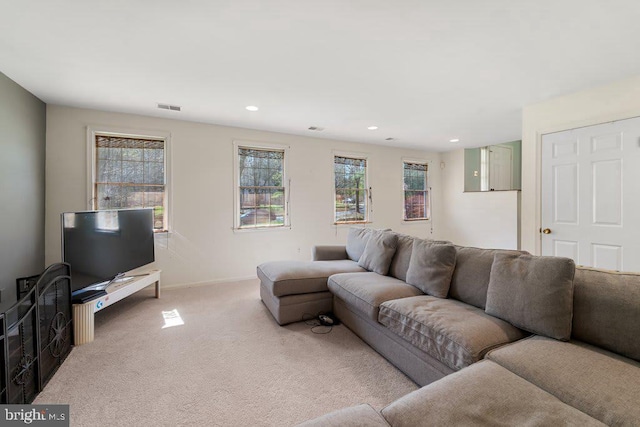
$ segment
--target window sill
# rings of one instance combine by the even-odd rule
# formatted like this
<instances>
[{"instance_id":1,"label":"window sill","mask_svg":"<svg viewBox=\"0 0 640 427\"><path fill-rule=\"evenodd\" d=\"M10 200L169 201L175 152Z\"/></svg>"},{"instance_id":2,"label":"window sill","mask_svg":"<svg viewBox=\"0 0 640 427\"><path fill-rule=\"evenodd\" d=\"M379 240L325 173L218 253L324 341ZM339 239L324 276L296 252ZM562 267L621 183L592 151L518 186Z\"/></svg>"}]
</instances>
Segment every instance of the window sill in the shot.
<instances>
[{"instance_id":1,"label":"window sill","mask_svg":"<svg viewBox=\"0 0 640 427\"><path fill-rule=\"evenodd\" d=\"M268 227L270 226L261 227L245 228L233 227L232 229L234 233L261 232L271 232L276 231L291 230L291 225L285 225L281 226L274 226Z\"/></svg>"},{"instance_id":2,"label":"window sill","mask_svg":"<svg viewBox=\"0 0 640 427\"><path fill-rule=\"evenodd\" d=\"M405 224L409 224L417 222L426 222L430 221L430 218L417 218L415 219L403 219L403 223Z\"/></svg>"},{"instance_id":3,"label":"window sill","mask_svg":"<svg viewBox=\"0 0 640 427\"><path fill-rule=\"evenodd\" d=\"M334 222L333 225L350 225L367 224L371 224L374 222L370 221L351 221L347 222Z\"/></svg>"}]
</instances>

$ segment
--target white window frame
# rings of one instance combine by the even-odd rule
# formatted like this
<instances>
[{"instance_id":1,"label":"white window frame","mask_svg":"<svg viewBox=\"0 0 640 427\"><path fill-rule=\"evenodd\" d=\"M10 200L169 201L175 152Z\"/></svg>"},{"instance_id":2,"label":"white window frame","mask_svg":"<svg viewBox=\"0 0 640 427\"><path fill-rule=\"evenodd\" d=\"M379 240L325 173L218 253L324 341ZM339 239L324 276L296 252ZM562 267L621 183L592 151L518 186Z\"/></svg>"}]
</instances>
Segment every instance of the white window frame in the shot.
<instances>
[{"instance_id":1,"label":"white window frame","mask_svg":"<svg viewBox=\"0 0 640 427\"><path fill-rule=\"evenodd\" d=\"M333 225L346 225L348 226L356 224L368 224L372 223L372 205L371 188L369 176L370 170L370 160L369 153L336 151L334 149L331 156L331 172L332 181L331 183L333 196L332 201L332 208L333 216L332 221ZM365 173L365 193L366 203L365 216L364 220L358 221L336 221L336 206L335 163L335 157L344 157L362 160L365 160L366 164Z\"/></svg>"},{"instance_id":2,"label":"white window frame","mask_svg":"<svg viewBox=\"0 0 640 427\"><path fill-rule=\"evenodd\" d=\"M172 200L171 159L171 133L162 131L146 130L123 128L117 127L92 125L87 127L87 195L87 210L94 210L94 201L96 197L95 190L95 182L97 175L97 169L95 140L96 135L117 136L135 138L144 138L164 140L164 182L165 189L164 206L164 212L166 213L165 226L163 230L156 230L155 233L169 233L173 228Z\"/></svg>"},{"instance_id":3,"label":"white window frame","mask_svg":"<svg viewBox=\"0 0 640 427\"><path fill-rule=\"evenodd\" d=\"M289 166L289 158L290 146L276 143L270 143L246 140L233 140L233 169L234 177L233 181L234 207L234 216L232 229L236 232L277 231L275 230L291 229L290 212L290 189ZM280 226L250 227L240 227L240 196L239 192L240 182L240 172L239 163L240 157L238 152L240 148L279 151L284 151L283 168L283 186L285 191L284 210L284 224Z\"/></svg>"},{"instance_id":4,"label":"white window frame","mask_svg":"<svg viewBox=\"0 0 640 427\"><path fill-rule=\"evenodd\" d=\"M425 159L411 158L402 157L401 169L402 201L402 219L404 223L413 223L419 221L430 221L431 217L431 188L429 184L430 182L430 174L433 163ZM406 217L404 197L405 199L404 176L404 167L405 163L410 163L426 165L427 169L426 174L425 190L427 194L426 201L425 201L427 205L425 211L427 217L425 218L407 219Z\"/></svg>"}]
</instances>

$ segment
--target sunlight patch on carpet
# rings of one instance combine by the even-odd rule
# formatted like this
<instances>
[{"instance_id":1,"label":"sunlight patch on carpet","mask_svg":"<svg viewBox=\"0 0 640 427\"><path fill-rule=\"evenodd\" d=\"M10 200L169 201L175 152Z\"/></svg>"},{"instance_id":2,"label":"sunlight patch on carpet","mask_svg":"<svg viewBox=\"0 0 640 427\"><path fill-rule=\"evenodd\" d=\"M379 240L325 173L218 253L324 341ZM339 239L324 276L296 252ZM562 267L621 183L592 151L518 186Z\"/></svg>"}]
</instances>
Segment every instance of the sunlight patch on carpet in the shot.
<instances>
[{"instance_id":1,"label":"sunlight patch on carpet","mask_svg":"<svg viewBox=\"0 0 640 427\"><path fill-rule=\"evenodd\" d=\"M184 325L184 322L179 313L177 309L174 309L170 311L162 311L162 313L165 323L162 329L177 326Z\"/></svg>"}]
</instances>

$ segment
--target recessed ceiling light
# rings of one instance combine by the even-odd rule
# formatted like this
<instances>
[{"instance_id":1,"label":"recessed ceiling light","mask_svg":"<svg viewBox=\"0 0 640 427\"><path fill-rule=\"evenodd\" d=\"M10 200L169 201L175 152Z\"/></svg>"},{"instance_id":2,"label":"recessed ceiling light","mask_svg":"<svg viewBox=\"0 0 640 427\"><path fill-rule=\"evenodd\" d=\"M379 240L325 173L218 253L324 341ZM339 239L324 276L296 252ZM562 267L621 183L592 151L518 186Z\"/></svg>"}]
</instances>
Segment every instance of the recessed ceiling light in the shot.
<instances>
[{"instance_id":1,"label":"recessed ceiling light","mask_svg":"<svg viewBox=\"0 0 640 427\"><path fill-rule=\"evenodd\" d=\"M259 110L260 109L256 106L251 105L249 106L245 106L246 110L254 112Z\"/></svg>"},{"instance_id":2,"label":"recessed ceiling light","mask_svg":"<svg viewBox=\"0 0 640 427\"><path fill-rule=\"evenodd\" d=\"M448 142L455 143L461 141L458 139L450 139L450 141Z\"/></svg>"},{"instance_id":3,"label":"recessed ceiling light","mask_svg":"<svg viewBox=\"0 0 640 427\"><path fill-rule=\"evenodd\" d=\"M366 128L369 130L376 130L379 128L376 126L370 126Z\"/></svg>"}]
</instances>

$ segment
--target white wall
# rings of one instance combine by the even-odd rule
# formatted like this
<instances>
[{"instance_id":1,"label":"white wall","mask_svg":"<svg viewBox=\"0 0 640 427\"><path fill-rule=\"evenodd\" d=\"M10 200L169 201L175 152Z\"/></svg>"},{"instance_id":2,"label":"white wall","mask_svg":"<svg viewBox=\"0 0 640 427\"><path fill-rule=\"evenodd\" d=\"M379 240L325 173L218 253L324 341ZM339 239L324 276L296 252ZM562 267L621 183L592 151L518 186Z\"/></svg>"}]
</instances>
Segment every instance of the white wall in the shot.
<instances>
[{"instance_id":1,"label":"white wall","mask_svg":"<svg viewBox=\"0 0 640 427\"><path fill-rule=\"evenodd\" d=\"M333 226L333 150L359 152L368 154L370 184L373 188L373 228L388 228L418 236L439 238L438 230L440 214L440 154L419 151L306 137L165 119L48 105L47 110L46 206L46 242L45 255L47 264L60 260L60 212L87 209L86 140L86 126L120 127L128 131L141 130L167 132L171 133L172 189L172 233L156 236L156 263L163 271L163 285L219 281L255 276L255 266L268 260L291 259L309 259L312 246L316 244L344 244L349 226ZM233 144L234 139L290 145L289 176L291 180L291 230L233 232ZM435 233L431 234L429 222L403 222L402 157L431 160L430 184L433 189L434 221Z\"/></svg>"},{"instance_id":2,"label":"white wall","mask_svg":"<svg viewBox=\"0 0 640 427\"><path fill-rule=\"evenodd\" d=\"M540 184L541 135L548 133L628 118L640 116L640 76L638 76L543 102L525 107L523 111L522 170L522 205L521 236L522 248L536 254L540 254L541 203Z\"/></svg>"},{"instance_id":3,"label":"white wall","mask_svg":"<svg viewBox=\"0 0 640 427\"><path fill-rule=\"evenodd\" d=\"M441 190L443 210L441 214L445 219L439 231L439 236L460 245L489 248L518 249L518 203L519 191L472 192L464 193L464 148L454 151L443 153L442 186Z\"/></svg>"}]
</instances>

